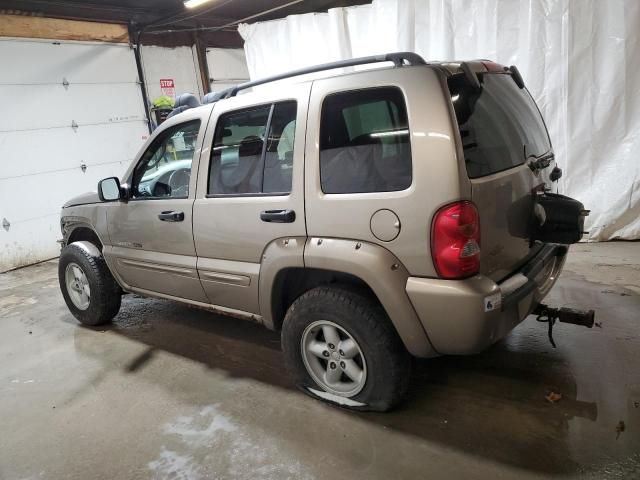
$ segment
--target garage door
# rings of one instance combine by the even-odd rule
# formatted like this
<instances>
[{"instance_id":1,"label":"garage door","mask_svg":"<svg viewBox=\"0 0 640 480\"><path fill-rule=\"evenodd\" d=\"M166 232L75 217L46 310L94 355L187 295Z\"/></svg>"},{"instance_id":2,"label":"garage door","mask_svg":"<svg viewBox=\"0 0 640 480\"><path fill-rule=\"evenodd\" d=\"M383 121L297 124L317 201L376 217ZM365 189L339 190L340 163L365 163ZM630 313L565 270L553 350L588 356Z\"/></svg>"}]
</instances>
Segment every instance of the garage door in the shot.
<instances>
[{"instance_id":1,"label":"garage door","mask_svg":"<svg viewBox=\"0 0 640 480\"><path fill-rule=\"evenodd\" d=\"M4 64L0 78L0 96L3 114L0 118L0 272L57 256L59 248L55 241L60 237L59 218L60 208L66 200L80 193L96 190L98 180L107 176L121 175L148 135L133 51L125 44L108 44L40 40L0 39L0 55Z\"/></svg>"},{"instance_id":2,"label":"garage door","mask_svg":"<svg viewBox=\"0 0 640 480\"><path fill-rule=\"evenodd\" d=\"M203 94L197 61L194 57L193 48L184 46L172 48L145 45L141 50L147 91L151 102L163 94L160 87L160 79L170 79L174 81L176 95L191 93L200 98Z\"/></svg>"},{"instance_id":3,"label":"garage door","mask_svg":"<svg viewBox=\"0 0 640 480\"><path fill-rule=\"evenodd\" d=\"M240 49L207 48L206 55L210 78L210 86L212 92L218 92L227 88L249 81L249 77L244 50Z\"/></svg>"}]
</instances>

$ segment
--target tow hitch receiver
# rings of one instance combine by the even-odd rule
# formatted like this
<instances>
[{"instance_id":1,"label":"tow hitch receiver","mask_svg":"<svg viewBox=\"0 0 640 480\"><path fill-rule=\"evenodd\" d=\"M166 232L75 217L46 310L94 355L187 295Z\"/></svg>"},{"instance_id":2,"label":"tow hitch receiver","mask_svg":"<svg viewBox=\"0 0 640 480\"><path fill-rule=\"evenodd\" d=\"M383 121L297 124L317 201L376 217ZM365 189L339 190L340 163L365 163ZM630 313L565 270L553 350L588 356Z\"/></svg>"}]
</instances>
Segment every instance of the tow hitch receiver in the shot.
<instances>
[{"instance_id":1,"label":"tow hitch receiver","mask_svg":"<svg viewBox=\"0 0 640 480\"><path fill-rule=\"evenodd\" d=\"M588 328L592 328L594 324L595 313L594 310L585 311L563 307L559 308L554 308L540 303L534 310L532 314L537 315L537 321L545 323L548 323L548 335L550 342L555 349L556 345L553 339L553 327L556 321L584 326Z\"/></svg>"}]
</instances>

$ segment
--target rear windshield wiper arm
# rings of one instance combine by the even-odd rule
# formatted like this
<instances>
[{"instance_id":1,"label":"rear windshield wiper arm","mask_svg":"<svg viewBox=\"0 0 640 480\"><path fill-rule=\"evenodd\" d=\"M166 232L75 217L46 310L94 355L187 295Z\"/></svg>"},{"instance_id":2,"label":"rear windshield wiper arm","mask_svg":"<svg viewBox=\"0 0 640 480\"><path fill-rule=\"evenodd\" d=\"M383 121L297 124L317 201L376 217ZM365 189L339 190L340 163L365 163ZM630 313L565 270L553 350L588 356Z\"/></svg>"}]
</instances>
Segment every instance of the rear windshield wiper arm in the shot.
<instances>
[{"instance_id":1,"label":"rear windshield wiper arm","mask_svg":"<svg viewBox=\"0 0 640 480\"><path fill-rule=\"evenodd\" d=\"M537 171L548 167L551 163L554 160L555 156L553 152L549 152L538 157L532 155L528 157L532 161L529 161L528 165L533 172Z\"/></svg>"}]
</instances>

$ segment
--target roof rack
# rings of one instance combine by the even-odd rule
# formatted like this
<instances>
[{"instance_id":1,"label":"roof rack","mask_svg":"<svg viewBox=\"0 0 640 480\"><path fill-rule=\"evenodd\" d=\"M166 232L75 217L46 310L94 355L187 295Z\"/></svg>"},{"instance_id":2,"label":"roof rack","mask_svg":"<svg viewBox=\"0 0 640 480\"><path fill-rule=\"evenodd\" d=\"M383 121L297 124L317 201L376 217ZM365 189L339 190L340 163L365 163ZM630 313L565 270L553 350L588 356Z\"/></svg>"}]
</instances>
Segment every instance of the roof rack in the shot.
<instances>
[{"instance_id":1,"label":"roof rack","mask_svg":"<svg viewBox=\"0 0 640 480\"><path fill-rule=\"evenodd\" d=\"M303 68L257 80L244 83L219 92L212 99L202 99L207 103L211 103L220 99L233 97L240 91L260 85L276 81L301 75L340 68L376 63L387 62L393 62L396 67L400 67L406 63L410 65L426 65L425 60L418 54L411 52L398 52L381 55L369 56L339 61Z\"/></svg>"}]
</instances>

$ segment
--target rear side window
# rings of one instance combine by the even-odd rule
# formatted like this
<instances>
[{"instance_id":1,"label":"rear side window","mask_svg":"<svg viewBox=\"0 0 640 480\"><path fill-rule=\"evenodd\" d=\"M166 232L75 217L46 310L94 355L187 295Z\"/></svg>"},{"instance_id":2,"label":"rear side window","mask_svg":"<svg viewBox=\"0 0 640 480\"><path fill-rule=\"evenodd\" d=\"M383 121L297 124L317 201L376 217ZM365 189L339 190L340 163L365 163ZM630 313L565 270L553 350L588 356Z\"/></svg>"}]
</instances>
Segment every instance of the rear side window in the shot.
<instances>
[{"instance_id":1,"label":"rear side window","mask_svg":"<svg viewBox=\"0 0 640 480\"><path fill-rule=\"evenodd\" d=\"M289 193L291 188L294 140L297 108L295 100L271 105L236 111L221 115L217 123L212 152L208 183L208 194L216 195L266 194Z\"/></svg>"},{"instance_id":2,"label":"rear side window","mask_svg":"<svg viewBox=\"0 0 640 480\"><path fill-rule=\"evenodd\" d=\"M462 143L468 178L476 178L496 173L523 164L528 157L538 157L550 152L551 146L547 131L537 106L526 89L520 89L509 74L486 73L480 76L482 88L479 92L472 89L463 74L452 76L448 81L449 88L456 115Z\"/></svg>"},{"instance_id":3,"label":"rear side window","mask_svg":"<svg viewBox=\"0 0 640 480\"><path fill-rule=\"evenodd\" d=\"M409 129L404 98L401 91L394 87L385 87L337 93L327 96L322 105L320 136L320 169L321 185L323 193L356 193L395 191L407 189L412 183L412 168Z\"/></svg>"}]
</instances>

